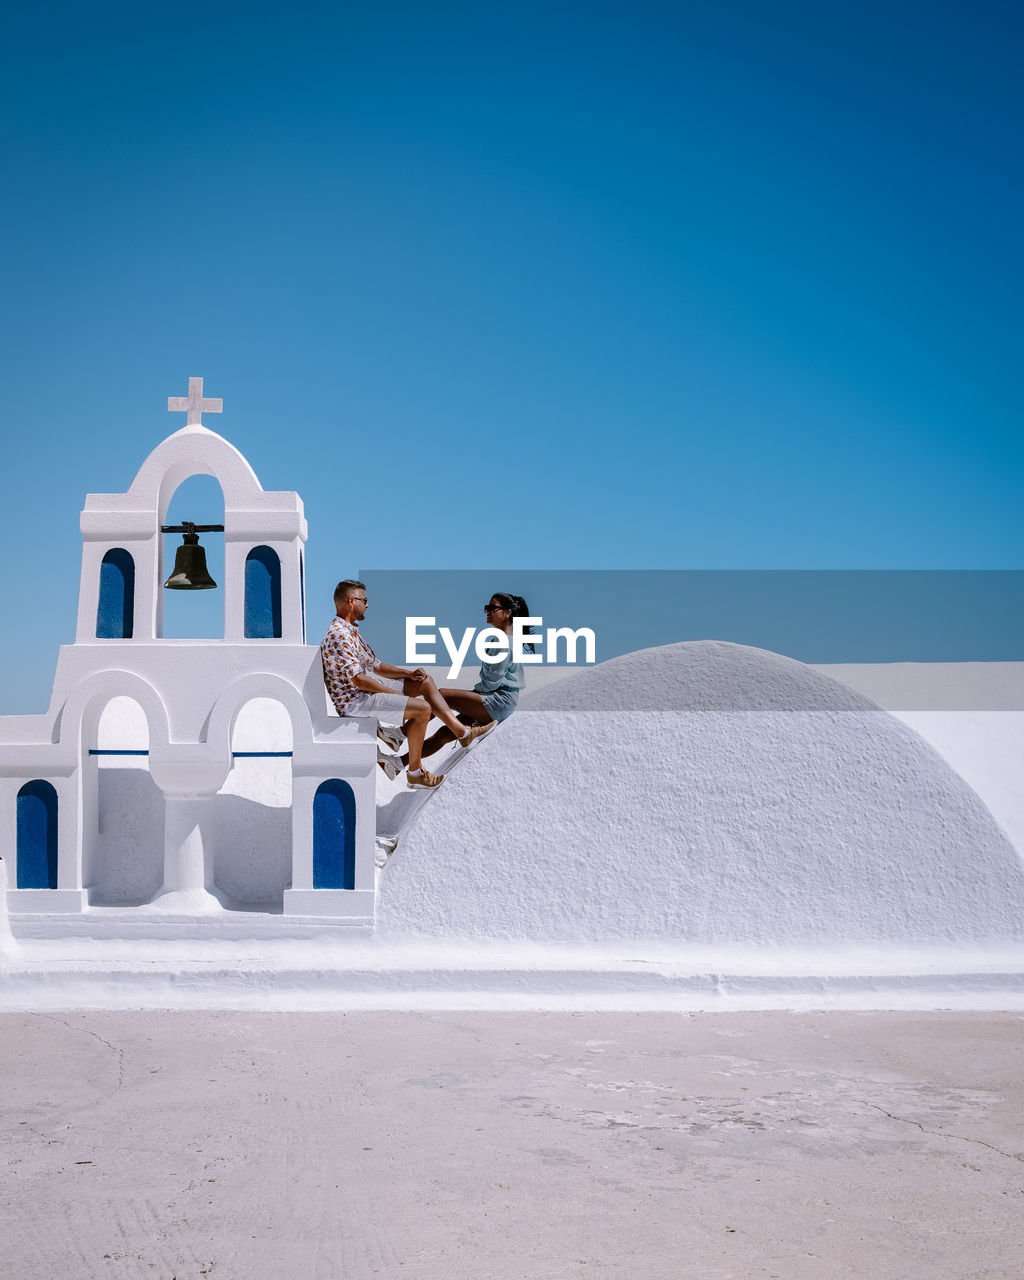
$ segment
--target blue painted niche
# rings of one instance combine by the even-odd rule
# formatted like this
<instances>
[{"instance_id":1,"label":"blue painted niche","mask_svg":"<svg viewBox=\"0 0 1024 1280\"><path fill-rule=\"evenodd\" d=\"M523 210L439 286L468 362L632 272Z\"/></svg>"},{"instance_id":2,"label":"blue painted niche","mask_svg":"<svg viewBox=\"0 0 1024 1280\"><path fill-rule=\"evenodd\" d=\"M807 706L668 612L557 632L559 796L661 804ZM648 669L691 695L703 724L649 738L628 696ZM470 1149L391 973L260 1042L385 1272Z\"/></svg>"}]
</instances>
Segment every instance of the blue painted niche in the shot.
<instances>
[{"instance_id":1,"label":"blue painted niche","mask_svg":"<svg viewBox=\"0 0 1024 1280\"><path fill-rule=\"evenodd\" d=\"M17 797L17 885L18 889L57 888L57 794L53 785L44 780L33 780L22 786Z\"/></svg>"},{"instance_id":2,"label":"blue painted niche","mask_svg":"<svg viewBox=\"0 0 1024 1280\"><path fill-rule=\"evenodd\" d=\"M355 837L356 803L354 794L349 784L341 780L331 779L322 783L315 792L313 808L313 888L338 889L355 889Z\"/></svg>"},{"instance_id":3,"label":"blue painted niche","mask_svg":"<svg viewBox=\"0 0 1024 1280\"><path fill-rule=\"evenodd\" d=\"M253 548L247 555L245 566L244 632L245 638L280 638L282 634L281 603L281 566L279 557L273 549L264 544Z\"/></svg>"},{"instance_id":4,"label":"blue painted niche","mask_svg":"<svg viewBox=\"0 0 1024 1280\"><path fill-rule=\"evenodd\" d=\"M101 563L99 596L96 627L96 638L132 638L133 632L135 581L135 564L132 555L123 548L113 548L105 554Z\"/></svg>"}]
</instances>

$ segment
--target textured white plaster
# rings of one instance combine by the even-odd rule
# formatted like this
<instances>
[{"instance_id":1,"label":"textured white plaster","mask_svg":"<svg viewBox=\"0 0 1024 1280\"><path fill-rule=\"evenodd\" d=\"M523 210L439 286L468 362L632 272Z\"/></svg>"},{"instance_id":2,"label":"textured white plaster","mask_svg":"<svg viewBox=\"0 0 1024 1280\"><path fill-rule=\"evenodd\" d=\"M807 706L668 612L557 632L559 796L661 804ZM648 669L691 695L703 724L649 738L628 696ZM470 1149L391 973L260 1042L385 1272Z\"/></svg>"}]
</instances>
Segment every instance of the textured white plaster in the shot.
<instances>
[{"instance_id":1,"label":"textured white plaster","mask_svg":"<svg viewBox=\"0 0 1024 1280\"><path fill-rule=\"evenodd\" d=\"M521 711L479 744L406 833L381 878L378 922L386 932L547 942L629 939L721 944L1000 942L1024 938L1024 873L1017 853L978 796L918 734L859 694L802 664L754 648L700 641L641 651L577 673L539 692Z\"/></svg>"},{"instance_id":2,"label":"textured white plaster","mask_svg":"<svg viewBox=\"0 0 1024 1280\"><path fill-rule=\"evenodd\" d=\"M968 711L919 711L895 713L901 720L927 740L979 795L1024 859L1024 711Z\"/></svg>"}]
</instances>

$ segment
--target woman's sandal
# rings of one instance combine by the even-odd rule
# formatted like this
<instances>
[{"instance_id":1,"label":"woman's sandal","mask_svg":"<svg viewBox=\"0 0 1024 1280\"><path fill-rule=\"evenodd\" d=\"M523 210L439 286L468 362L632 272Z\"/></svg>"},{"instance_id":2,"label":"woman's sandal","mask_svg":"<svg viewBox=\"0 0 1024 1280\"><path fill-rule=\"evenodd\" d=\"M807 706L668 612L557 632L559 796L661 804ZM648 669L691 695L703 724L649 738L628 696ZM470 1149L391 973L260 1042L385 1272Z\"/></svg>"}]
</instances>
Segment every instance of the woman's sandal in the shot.
<instances>
[{"instance_id":1,"label":"woman's sandal","mask_svg":"<svg viewBox=\"0 0 1024 1280\"><path fill-rule=\"evenodd\" d=\"M474 741L490 732L495 727L497 722L492 720L486 724L475 724L470 727L467 733L457 740L459 746L467 750Z\"/></svg>"}]
</instances>

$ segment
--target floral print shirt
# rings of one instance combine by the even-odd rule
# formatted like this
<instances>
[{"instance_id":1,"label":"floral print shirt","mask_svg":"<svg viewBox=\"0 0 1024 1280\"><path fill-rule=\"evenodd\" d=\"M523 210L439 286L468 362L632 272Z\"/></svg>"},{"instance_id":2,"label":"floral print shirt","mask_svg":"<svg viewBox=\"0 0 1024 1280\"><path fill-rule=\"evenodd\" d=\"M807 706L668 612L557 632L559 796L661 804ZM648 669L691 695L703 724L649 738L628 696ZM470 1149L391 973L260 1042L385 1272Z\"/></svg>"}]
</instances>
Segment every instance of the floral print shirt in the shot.
<instances>
[{"instance_id":1,"label":"floral print shirt","mask_svg":"<svg viewBox=\"0 0 1024 1280\"><path fill-rule=\"evenodd\" d=\"M339 714L344 715L355 701L364 694L354 683L355 676L374 670L378 662L373 651L361 635L356 625L338 617L334 618L320 646L325 683L332 701Z\"/></svg>"}]
</instances>

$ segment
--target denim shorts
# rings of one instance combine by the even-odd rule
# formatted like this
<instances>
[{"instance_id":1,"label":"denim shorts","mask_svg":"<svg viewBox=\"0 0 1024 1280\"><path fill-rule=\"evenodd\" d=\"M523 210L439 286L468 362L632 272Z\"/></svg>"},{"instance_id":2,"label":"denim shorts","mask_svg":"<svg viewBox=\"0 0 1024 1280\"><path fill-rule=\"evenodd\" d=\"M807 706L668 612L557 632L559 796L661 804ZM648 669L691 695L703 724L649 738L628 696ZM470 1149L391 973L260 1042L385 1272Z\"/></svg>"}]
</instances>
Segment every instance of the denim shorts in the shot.
<instances>
[{"instance_id":1,"label":"denim shorts","mask_svg":"<svg viewBox=\"0 0 1024 1280\"><path fill-rule=\"evenodd\" d=\"M500 722L507 718L515 711L518 700L518 691L504 688L500 688L494 692L482 694L482 700L487 711L494 721Z\"/></svg>"}]
</instances>

